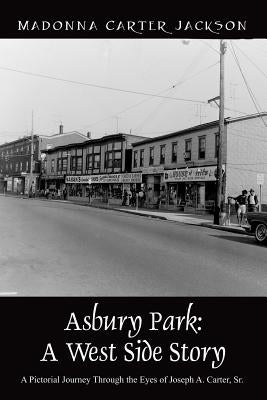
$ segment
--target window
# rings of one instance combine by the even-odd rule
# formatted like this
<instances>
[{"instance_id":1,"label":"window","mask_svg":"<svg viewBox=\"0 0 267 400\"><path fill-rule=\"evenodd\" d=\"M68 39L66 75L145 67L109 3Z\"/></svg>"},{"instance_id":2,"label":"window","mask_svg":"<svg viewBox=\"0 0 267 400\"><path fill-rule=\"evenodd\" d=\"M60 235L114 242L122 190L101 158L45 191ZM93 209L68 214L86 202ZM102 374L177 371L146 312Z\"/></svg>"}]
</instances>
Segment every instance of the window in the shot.
<instances>
[{"instance_id":1,"label":"window","mask_svg":"<svg viewBox=\"0 0 267 400\"><path fill-rule=\"evenodd\" d=\"M218 156L219 146L219 135L217 132L215 135L215 158L219 157Z\"/></svg>"},{"instance_id":2,"label":"window","mask_svg":"<svg viewBox=\"0 0 267 400\"><path fill-rule=\"evenodd\" d=\"M57 160L57 171L61 171L62 169L62 160L63 159L59 158Z\"/></svg>"},{"instance_id":3,"label":"window","mask_svg":"<svg viewBox=\"0 0 267 400\"><path fill-rule=\"evenodd\" d=\"M100 167L100 154L94 154L94 169L99 169Z\"/></svg>"},{"instance_id":4,"label":"window","mask_svg":"<svg viewBox=\"0 0 267 400\"><path fill-rule=\"evenodd\" d=\"M71 164L70 169L73 170L71 171L76 170L76 156L72 156L71 159Z\"/></svg>"},{"instance_id":5,"label":"window","mask_svg":"<svg viewBox=\"0 0 267 400\"><path fill-rule=\"evenodd\" d=\"M121 151L114 151L114 160L113 167L116 168L121 168L121 162L122 160Z\"/></svg>"},{"instance_id":6,"label":"window","mask_svg":"<svg viewBox=\"0 0 267 400\"><path fill-rule=\"evenodd\" d=\"M154 163L154 147L150 147L149 152L149 165L153 165Z\"/></svg>"},{"instance_id":7,"label":"window","mask_svg":"<svg viewBox=\"0 0 267 400\"><path fill-rule=\"evenodd\" d=\"M176 163L177 161L177 142L173 142L172 145L172 163Z\"/></svg>"},{"instance_id":8,"label":"window","mask_svg":"<svg viewBox=\"0 0 267 400\"><path fill-rule=\"evenodd\" d=\"M161 145L160 148L160 164L164 164L165 162L165 145Z\"/></svg>"},{"instance_id":9,"label":"window","mask_svg":"<svg viewBox=\"0 0 267 400\"><path fill-rule=\"evenodd\" d=\"M23 162L20 162L20 171L23 171Z\"/></svg>"},{"instance_id":10,"label":"window","mask_svg":"<svg viewBox=\"0 0 267 400\"><path fill-rule=\"evenodd\" d=\"M205 154L206 142L206 138L204 135L203 137L199 137L199 147L198 158L201 159L205 159Z\"/></svg>"},{"instance_id":11,"label":"window","mask_svg":"<svg viewBox=\"0 0 267 400\"><path fill-rule=\"evenodd\" d=\"M44 160L44 171L46 174L47 168L47 160ZM26 173L28 170L28 160L26 163Z\"/></svg>"},{"instance_id":12,"label":"window","mask_svg":"<svg viewBox=\"0 0 267 400\"><path fill-rule=\"evenodd\" d=\"M144 165L144 149L141 149L140 152L140 167L143 167Z\"/></svg>"},{"instance_id":13,"label":"window","mask_svg":"<svg viewBox=\"0 0 267 400\"><path fill-rule=\"evenodd\" d=\"M52 159L51 162L51 173L52 173L56 172L54 171L55 167L55 159Z\"/></svg>"},{"instance_id":14,"label":"window","mask_svg":"<svg viewBox=\"0 0 267 400\"><path fill-rule=\"evenodd\" d=\"M67 166L68 162L67 164L68 159L66 158L62 158L62 171L67 171Z\"/></svg>"},{"instance_id":15,"label":"window","mask_svg":"<svg viewBox=\"0 0 267 400\"><path fill-rule=\"evenodd\" d=\"M19 166L17 162L15 166L15 171L18 172L18 168Z\"/></svg>"},{"instance_id":16,"label":"window","mask_svg":"<svg viewBox=\"0 0 267 400\"><path fill-rule=\"evenodd\" d=\"M112 168L113 164L113 155L112 151L110 151L108 152L106 158L107 156L107 168Z\"/></svg>"},{"instance_id":17,"label":"window","mask_svg":"<svg viewBox=\"0 0 267 400\"><path fill-rule=\"evenodd\" d=\"M86 159L86 170L88 170L92 169L93 165L93 155L91 154L87 154Z\"/></svg>"},{"instance_id":18,"label":"window","mask_svg":"<svg viewBox=\"0 0 267 400\"><path fill-rule=\"evenodd\" d=\"M82 156L77 156L76 161L76 170L78 171L82 171Z\"/></svg>"},{"instance_id":19,"label":"window","mask_svg":"<svg viewBox=\"0 0 267 400\"><path fill-rule=\"evenodd\" d=\"M134 156L133 167L136 168L137 166L137 161L138 151L134 151Z\"/></svg>"},{"instance_id":20,"label":"window","mask_svg":"<svg viewBox=\"0 0 267 400\"><path fill-rule=\"evenodd\" d=\"M186 140L185 141L185 152L184 157L185 161L190 161L191 159L191 152L192 140L190 139Z\"/></svg>"}]
</instances>

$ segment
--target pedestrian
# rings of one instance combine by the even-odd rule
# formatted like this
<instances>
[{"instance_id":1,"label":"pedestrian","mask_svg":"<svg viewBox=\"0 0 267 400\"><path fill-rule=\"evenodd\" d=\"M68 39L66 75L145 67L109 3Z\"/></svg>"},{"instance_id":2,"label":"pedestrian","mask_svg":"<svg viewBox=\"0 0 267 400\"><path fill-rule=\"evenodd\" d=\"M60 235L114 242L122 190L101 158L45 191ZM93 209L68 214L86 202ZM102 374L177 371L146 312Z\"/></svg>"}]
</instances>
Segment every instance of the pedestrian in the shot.
<instances>
[{"instance_id":1,"label":"pedestrian","mask_svg":"<svg viewBox=\"0 0 267 400\"><path fill-rule=\"evenodd\" d=\"M123 193L123 197L122 206L125 206L127 201L128 193L127 195L127 190L125 189Z\"/></svg>"},{"instance_id":2,"label":"pedestrian","mask_svg":"<svg viewBox=\"0 0 267 400\"><path fill-rule=\"evenodd\" d=\"M242 194L233 199L237 200L236 201L237 217L238 223L241 227L243 220L245 223L246 219L247 203L247 190L242 190Z\"/></svg>"},{"instance_id":3,"label":"pedestrian","mask_svg":"<svg viewBox=\"0 0 267 400\"><path fill-rule=\"evenodd\" d=\"M65 201L67 197L67 191L66 186L63 190L63 197Z\"/></svg>"},{"instance_id":4,"label":"pedestrian","mask_svg":"<svg viewBox=\"0 0 267 400\"><path fill-rule=\"evenodd\" d=\"M255 212L257 208L258 204L258 200L257 195L256 195L254 190L252 189L250 189L250 194L248 196L248 212Z\"/></svg>"},{"instance_id":5,"label":"pedestrian","mask_svg":"<svg viewBox=\"0 0 267 400\"><path fill-rule=\"evenodd\" d=\"M49 196L49 190L47 187L45 190L45 196L47 200Z\"/></svg>"}]
</instances>

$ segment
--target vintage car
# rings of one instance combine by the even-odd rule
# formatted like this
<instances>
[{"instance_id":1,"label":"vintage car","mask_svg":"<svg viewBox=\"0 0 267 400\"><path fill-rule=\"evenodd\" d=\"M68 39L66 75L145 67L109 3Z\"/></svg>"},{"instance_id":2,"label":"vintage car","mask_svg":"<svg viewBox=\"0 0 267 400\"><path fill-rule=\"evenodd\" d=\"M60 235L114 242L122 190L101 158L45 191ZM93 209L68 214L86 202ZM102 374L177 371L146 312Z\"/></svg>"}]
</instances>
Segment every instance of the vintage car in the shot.
<instances>
[{"instance_id":1,"label":"vintage car","mask_svg":"<svg viewBox=\"0 0 267 400\"><path fill-rule=\"evenodd\" d=\"M247 219L250 226L250 233L254 233L256 241L261 244L265 243L266 245L267 241L267 212L248 212L247 215Z\"/></svg>"}]
</instances>

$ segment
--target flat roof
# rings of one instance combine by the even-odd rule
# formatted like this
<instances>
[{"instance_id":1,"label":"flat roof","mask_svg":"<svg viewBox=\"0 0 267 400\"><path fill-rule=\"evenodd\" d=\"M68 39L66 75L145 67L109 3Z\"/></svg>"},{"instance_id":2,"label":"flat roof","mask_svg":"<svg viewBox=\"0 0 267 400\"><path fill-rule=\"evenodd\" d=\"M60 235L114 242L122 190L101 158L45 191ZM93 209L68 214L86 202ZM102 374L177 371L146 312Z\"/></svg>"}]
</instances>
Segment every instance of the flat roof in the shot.
<instances>
[{"instance_id":1,"label":"flat roof","mask_svg":"<svg viewBox=\"0 0 267 400\"><path fill-rule=\"evenodd\" d=\"M162 140L180 135L191 132L198 131L209 128L219 125L219 120L215 120L217 121L213 121L188 128L163 135L157 136L152 138L148 138L144 140L142 140L138 142L132 143L133 147L152 142ZM256 118L260 118L266 116L267 116L267 112L261 112L263 113L256 114L244 115L244 116L232 118L228 117L224 119L224 123L227 124L248 119Z\"/></svg>"}]
</instances>

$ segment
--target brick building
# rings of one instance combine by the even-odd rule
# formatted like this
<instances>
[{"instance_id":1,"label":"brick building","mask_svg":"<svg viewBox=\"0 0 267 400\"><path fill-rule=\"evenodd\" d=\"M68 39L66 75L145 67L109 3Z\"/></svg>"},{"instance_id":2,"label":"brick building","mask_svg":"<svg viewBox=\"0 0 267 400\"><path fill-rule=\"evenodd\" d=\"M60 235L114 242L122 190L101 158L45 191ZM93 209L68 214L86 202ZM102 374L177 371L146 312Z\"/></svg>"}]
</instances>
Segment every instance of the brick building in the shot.
<instances>
[{"instance_id":1,"label":"brick building","mask_svg":"<svg viewBox=\"0 0 267 400\"><path fill-rule=\"evenodd\" d=\"M146 193L146 205L151 207L159 203L161 207L174 208L181 206L191 211L205 211L213 209L216 195L216 174L219 124L217 120L169 134L143 140L133 144L133 151L132 172L143 172L143 183ZM264 175L266 184L262 186L262 203L267 203L267 113L234 118L226 118L223 141L223 194L224 202L227 203L227 196L237 196L244 189L248 190L253 187L259 195L259 187L256 180L259 173Z\"/></svg>"},{"instance_id":2,"label":"brick building","mask_svg":"<svg viewBox=\"0 0 267 400\"><path fill-rule=\"evenodd\" d=\"M19 194L27 194L29 189L29 184L31 165L31 136L25 136L25 137L0 145L0 192L11 192ZM34 191L38 190L40 187L40 176L41 170L40 166L41 162L41 151L55 146L62 145L69 143L78 143L86 141L87 137L76 131L68 132L63 132L63 126L60 125L58 133L49 136L47 135L33 135L33 152L32 187Z\"/></svg>"},{"instance_id":3,"label":"brick building","mask_svg":"<svg viewBox=\"0 0 267 400\"><path fill-rule=\"evenodd\" d=\"M42 176L42 186L49 189L52 192L61 193L66 187L68 198L72 200L88 201L89 191L91 199L97 201L101 200L106 201L108 197L114 202L121 202L123 191L132 185L141 184L141 174L131 174L132 156L132 144L140 140L140 136L118 133L119 134L108 135L101 138L87 140L86 142L78 144L71 144L48 149L43 151Z\"/></svg>"}]
</instances>

